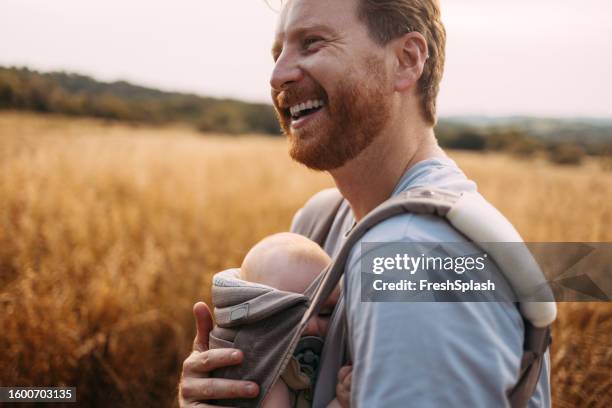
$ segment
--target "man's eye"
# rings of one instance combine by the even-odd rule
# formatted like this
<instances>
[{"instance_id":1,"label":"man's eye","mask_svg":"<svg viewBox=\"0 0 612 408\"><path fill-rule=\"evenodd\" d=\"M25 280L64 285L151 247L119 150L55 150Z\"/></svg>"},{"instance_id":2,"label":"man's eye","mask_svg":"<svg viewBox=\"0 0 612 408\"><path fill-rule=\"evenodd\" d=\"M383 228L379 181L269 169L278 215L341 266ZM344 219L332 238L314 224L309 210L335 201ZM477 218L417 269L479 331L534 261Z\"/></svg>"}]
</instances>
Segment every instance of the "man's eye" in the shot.
<instances>
[{"instance_id":1,"label":"man's eye","mask_svg":"<svg viewBox=\"0 0 612 408\"><path fill-rule=\"evenodd\" d=\"M319 37L308 37L303 41L303 45L304 49L308 49L313 45L323 40Z\"/></svg>"}]
</instances>

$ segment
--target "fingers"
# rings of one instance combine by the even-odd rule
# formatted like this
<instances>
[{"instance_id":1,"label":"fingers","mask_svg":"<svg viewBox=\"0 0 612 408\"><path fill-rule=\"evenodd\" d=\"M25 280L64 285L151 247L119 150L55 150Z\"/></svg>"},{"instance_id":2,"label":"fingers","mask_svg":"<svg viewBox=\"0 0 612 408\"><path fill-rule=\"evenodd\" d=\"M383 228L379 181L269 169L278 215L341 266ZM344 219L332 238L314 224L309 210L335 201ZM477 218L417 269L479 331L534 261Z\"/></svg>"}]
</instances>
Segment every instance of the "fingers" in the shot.
<instances>
[{"instance_id":1,"label":"fingers","mask_svg":"<svg viewBox=\"0 0 612 408\"><path fill-rule=\"evenodd\" d=\"M341 407L344 408L349 408L350 406L350 396L351 392L350 387L347 387L346 384L340 383L339 382L336 386L336 399Z\"/></svg>"},{"instance_id":2,"label":"fingers","mask_svg":"<svg viewBox=\"0 0 612 408\"><path fill-rule=\"evenodd\" d=\"M342 385L350 392L351 387L352 383L352 372L349 372L347 376L343 378Z\"/></svg>"},{"instance_id":3,"label":"fingers","mask_svg":"<svg viewBox=\"0 0 612 408\"><path fill-rule=\"evenodd\" d=\"M351 365L347 365L340 368L337 378L339 383L341 383L345 381L346 377L352 374L352 367Z\"/></svg>"},{"instance_id":4,"label":"fingers","mask_svg":"<svg viewBox=\"0 0 612 408\"><path fill-rule=\"evenodd\" d=\"M186 399L183 395L183 388L181 388L179 392L179 408L226 408L228 407L219 406L201 402L196 400Z\"/></svg>"},{"instance_id":5,"label":"fingers","mask_svg":"<svg viewBox=\"0 0 612 408\"><path fill-rule=\"evenodd\" d=\"M188 405L184 405L180 407L182 408L186 407L191 408L228 408L226 407L216 405L212 405L204 403L199 402L195 402L193 403Z\"/></svg>"},{"instance_id":6,"label":"fingers","mask_svg":"<svg viewBox=\"0 0 612 408\"><path fill-rule=\"evenodd\" d=\"M218 368L240 364L242 361L244 356L241 350L225 348L223 349L214 349L203 352L194 351L183 363L183 375L187 375L195 373L205 374Z\"/></svg>"},{"instance_id":7,"label":"fingers","mask_svg":"<svg viewBox=\"0 0 612 408\"><path fill-rule=\"evenodd\" d=\"M343 366L339 371L337 376L338 380L336 387L336 397L340 405L344 408L350 407L350 400L352 377L352 366L348 365L349 366Z\"/></svg>"},{"instance_id":8,"label":"fingers","mask_svg":"<svg viewBox=\"0 0 612 408\"><path fill-rule=\"evenodd\" d=\"M211 378L193 378L182 383L181 392L181 396L184 401L203 401L215 399L254 398L259 394L259 386L254 382ZM208 407L208 405L200 405L203 407Z\"/></svg>"},{"instance_id":9,"label":"fingers","mask_svg":"<svg viewBox=\"0 0 612 408\"><path fill-rule=\"evenodd\" d=\"M213 327L212 315L207 305L203 302L197 302L192 309L196 323L196 334L191 355L184 361L179 396L180 407L214 408L218 406L204 403L207 400L219 400L231 398L255 398L259 393L259 386L255 383L248 381L231 380L216 378L205 378L208 373L219 368L239 364L243 361L244 355L240 350L226 348L209 350L209 334Z\"/></svg>"},{"instance_id":10,"label":"fingers","mask_svg":"<svg viewBox=\"0 0 612 408\"><path fill-rule=\"evenodd\" d=\"M202 352L208 350L209 346L209 334L213 327L212 315L208 306L203 302L197 302L193 308L193 312L196 323L196 335L193 346L193 350Z\"/></svg>"}]
</instances>

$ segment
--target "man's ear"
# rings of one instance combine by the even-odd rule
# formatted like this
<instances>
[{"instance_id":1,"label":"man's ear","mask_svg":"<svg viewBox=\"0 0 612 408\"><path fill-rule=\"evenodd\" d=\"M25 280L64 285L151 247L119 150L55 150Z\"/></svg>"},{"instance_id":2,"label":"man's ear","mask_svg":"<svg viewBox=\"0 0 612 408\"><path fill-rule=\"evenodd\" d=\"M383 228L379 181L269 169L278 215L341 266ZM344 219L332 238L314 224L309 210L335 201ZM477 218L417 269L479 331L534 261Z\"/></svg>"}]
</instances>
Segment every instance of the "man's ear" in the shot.
<instances>
[{"instance_id":1,"label":"man's ear","mask_svg":"<svg viewBox=\"0 0 612 408\"><path fill-rule=\"evenodd\" d=\"M411 88L417 83L421 76L428 56L428 46L426 40L423 35L417 32L410 32L392 41L392 49L394 53L395 61L395 71L394 86L396 91L403 92Z\"/></svg>"}]
</instances>

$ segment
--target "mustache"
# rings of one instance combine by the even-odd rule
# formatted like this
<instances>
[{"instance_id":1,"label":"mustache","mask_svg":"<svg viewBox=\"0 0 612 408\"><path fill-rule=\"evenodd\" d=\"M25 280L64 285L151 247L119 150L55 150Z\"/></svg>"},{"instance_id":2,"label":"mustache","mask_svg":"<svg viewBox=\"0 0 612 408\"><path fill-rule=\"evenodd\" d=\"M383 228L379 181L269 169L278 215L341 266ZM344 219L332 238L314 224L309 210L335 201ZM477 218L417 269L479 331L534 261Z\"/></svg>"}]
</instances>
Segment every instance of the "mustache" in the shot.
<instances>
[{"instance_id":1,"label":"mustache","mask_svg":"<svg viewBox=\"0 0 612 408\"><path fill-rule=\"evenodd\" d=\"M317 99L321 98L327 101L327 95L324 89L320 86L316 84L304 86L305 85L296 85L288 87L279 92L273 90L272 95L273 101L277 108L285 109L299 102L301 102L307 99Z\"/></svg>"}]
</instances>

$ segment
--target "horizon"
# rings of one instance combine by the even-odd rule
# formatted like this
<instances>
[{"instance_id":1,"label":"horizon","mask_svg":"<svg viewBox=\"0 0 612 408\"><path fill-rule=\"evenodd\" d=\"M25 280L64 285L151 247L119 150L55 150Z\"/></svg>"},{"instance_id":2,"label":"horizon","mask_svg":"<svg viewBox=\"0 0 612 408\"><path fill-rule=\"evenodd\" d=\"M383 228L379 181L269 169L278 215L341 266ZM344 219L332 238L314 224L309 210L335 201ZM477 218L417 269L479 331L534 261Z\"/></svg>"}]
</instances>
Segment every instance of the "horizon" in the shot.
<instances>
[{"instance_id":1,"label":"horizon","mask_svg":"<svg viewBox=\"0 0 612 408\"><path fill-rule=\"evenodd\" d=\"M76 0L62 0L49 4L40 0L4 0L5 23L0 27L0 38L11 38L12 42L0 41L0 66L24 66L40 72L63 71L88 76L102 82L124 81L141 86L172 92L191 93L203 96L270 104L268 78L273 64L268 50L272 41L276 14L263 1L239 0L239 4L224 2L211 5L195 0L179 0L173 7L136 0L126 5L117 0L95 1L84 4ZM446 69L439 98L439 117L510 117L611 119L612 109L608 95L612 93L612 56L600 51L609 48L612 31L604 17L612 6L602 0L587 0L578 7L574 3L544 0L534 4L525 0L496 4L479 0L460 5L449 0L441 0L443 19L448 32Z\"/></svg>"}]
</instances>

